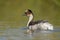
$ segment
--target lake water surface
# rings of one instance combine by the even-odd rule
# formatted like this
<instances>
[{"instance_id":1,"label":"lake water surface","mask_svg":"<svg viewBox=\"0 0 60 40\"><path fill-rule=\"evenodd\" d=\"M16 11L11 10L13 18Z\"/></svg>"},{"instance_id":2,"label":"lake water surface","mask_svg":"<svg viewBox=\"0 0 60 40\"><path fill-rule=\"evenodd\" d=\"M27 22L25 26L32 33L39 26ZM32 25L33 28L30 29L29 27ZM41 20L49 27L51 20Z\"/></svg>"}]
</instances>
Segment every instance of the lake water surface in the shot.
<instances>
[{"instance_id":1,"label":"lake water surface","mask_svg":"<svg viewBox=\"0 0 60 40\"><path fill-rule=\"evenodd\" d=\"M0 29L0 40L60 40L60 28L54 28L54 30L52 31L42 31L34 32L32 35L24 33L26 32L26 28L22 27L18 28L8 28L4 30Z\"/></svg>"}]
</instances>

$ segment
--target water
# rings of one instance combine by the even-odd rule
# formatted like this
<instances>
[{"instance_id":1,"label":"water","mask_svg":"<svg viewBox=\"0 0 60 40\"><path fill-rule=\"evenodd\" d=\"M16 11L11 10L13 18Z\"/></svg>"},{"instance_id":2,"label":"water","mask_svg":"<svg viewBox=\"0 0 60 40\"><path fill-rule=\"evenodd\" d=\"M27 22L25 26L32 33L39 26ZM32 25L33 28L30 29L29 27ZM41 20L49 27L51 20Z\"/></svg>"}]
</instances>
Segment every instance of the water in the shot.
<instances>
[{"instance_id":1,"label":"water","mask_svg":"<svg viewBox=\"0 0 60 40\"><path fill-rule=\"evenodd\" d=\"M26 28L22 27L18 28L8 28L4 30L0 30L0 40L60 40L60 28L54 28L54 30L52 31L42 31L34 32L32 35L24 33L26 32Z\"/></svg>"}]
</instances>

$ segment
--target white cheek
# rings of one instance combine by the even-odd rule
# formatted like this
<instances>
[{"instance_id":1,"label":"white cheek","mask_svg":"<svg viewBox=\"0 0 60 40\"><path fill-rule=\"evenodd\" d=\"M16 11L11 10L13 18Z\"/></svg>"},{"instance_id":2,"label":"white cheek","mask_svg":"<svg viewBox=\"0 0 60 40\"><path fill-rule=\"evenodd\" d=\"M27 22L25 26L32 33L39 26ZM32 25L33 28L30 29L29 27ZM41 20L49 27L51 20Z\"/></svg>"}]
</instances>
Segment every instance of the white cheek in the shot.
<instances>
[{"instance_id":1,"label":"white cheek","mask_svg":"<svg viewBox=\"0 0 60 40\"><path fill-rule=\"evenodd\" d=\"M31 15L26 15L29 17Z\"/></svg>"}]
</instances>

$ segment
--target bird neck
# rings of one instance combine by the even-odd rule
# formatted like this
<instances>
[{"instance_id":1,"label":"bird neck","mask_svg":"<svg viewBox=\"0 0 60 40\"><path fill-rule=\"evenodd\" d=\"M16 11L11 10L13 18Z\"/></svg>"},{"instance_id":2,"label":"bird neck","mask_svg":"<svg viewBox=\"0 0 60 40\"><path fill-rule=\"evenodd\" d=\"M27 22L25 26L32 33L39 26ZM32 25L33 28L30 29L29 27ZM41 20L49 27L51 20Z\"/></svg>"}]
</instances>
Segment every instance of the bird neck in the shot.
<instances>
[{"instance_id":1,"label":"bird neck","mask_svg":"<svg viewBox=\"0 0 60 40\"><path fill-rule=\"evenodd\" d=\"M27 25L28 28L29 24L29 23L33 21L33 14L30 14L29 19Z\"/></svg>"}]
</instances>

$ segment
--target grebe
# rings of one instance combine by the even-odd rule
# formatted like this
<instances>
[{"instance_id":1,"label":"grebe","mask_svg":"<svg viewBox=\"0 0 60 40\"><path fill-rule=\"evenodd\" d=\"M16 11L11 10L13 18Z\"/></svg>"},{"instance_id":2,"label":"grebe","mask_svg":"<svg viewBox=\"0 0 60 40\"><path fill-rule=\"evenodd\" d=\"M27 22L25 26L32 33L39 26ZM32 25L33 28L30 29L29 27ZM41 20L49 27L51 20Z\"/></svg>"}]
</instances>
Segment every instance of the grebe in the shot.
<instances>
[{"instance_id":1,"label":"grebe","mask_svg":"<svg viewBox=\"0 0 60 40\"><path fill-rule=\"evenodd\" d=\"M34 17L33 19L34 16L33 13L30 9L26 9L28 10L25 10L25 14L29 19L29 20L27 24L27 29L28 27L27 32L31 32L38 29L45 30L53 30L53 25L48 22L48 21L41 20L37 21L33 21Z\"/></svg>"}]
</instances>

